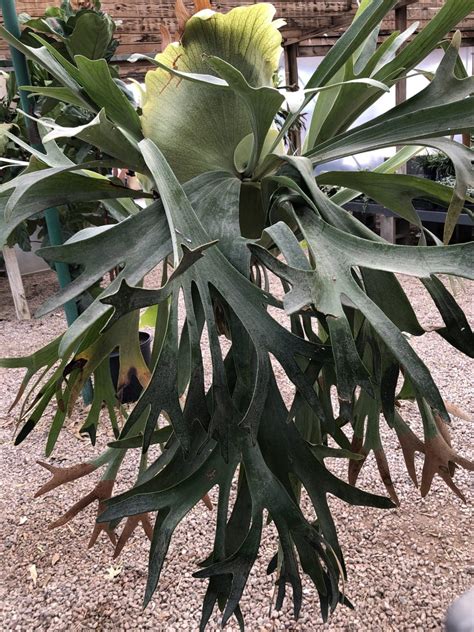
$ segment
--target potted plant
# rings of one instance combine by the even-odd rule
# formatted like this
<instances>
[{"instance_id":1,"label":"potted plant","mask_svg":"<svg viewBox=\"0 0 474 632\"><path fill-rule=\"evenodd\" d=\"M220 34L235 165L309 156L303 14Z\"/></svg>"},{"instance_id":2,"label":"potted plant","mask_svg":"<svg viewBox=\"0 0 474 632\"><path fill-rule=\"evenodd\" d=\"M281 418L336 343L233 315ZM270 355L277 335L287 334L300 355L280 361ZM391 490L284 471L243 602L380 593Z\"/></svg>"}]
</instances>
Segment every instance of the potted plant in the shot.
<instances>
[{"instance_id":1,"label":"potted plant","mask_svg":"<svg viewBox=\"0 0 474 632\"><path fill-rule=\"evenodd\" d=\"M378 426L387 422L402 447L408 473L417 485L413 455L424 453L421 494L426 496L437 474L462 498L453 478L455 465L472 470L474 465L452 448L447 429L450 414L428 369L404 336L425 334L395 274L419 276L433 299L445 324L437 333L463 353L473 354L473 334L460 307L436 274L473 278L473 244L413 247L388 245L340 206L367 189L383 192L384 203L400 214L426 186L434 196L446 196L445 186L392 172L423 146L437 147L452 158L457 176L454 195L464 198L472 152L444 135L474 125L472 80L454 80L460 37L456 33L432 82L417 96L361 126L352 127L360 113L418 64L474 7L474 0L448 0L423 32L411 39L411 30L375 46L377 28L397 0L362 2L354 21L317 68L279 131L273 123L287 96L273 83L281 51L281 37L271 4L256 4L217 14L206 0L197 0L194 16L178 1L179 41L169 42L147 75L143 104L138 112L114 81L106 62L75 56L73 64L40 38L41 49L21 44L2 29L2 36L37 62L47 65L67 96L95 115L87 125L72 128L44 121L42 169L21 175L1 192L3 208L0 236L4 239L26 216L61 200L118 198L140 194L148 206L114 225L80 232L64 246L43 249L44 258L83 265L83 274L41 308L42 315L84 291L116 265L120 272L58 340L26 358L3 360L2 366L25 366L23 418L16 442L20 443L35 429L53 396L60 402L46 444L50 453L86 379L92 374L100 388L85 424L97 428L97 410L106 401L119 436L100 458L64 469L44 464L53 476L37 493L45 493L100 468L106 468L98 485L52 526L62 526L92 500L100 502L91 545L104 530L120 552L131 532L141 523L151 542L146 604L155 592L172 535L183 517L214 487L218 486L215 539L195 577L209 581L200 626L205 629L216 603L223 613L223 625L233 616L243 625L239 601L258 553L267 510L279 533L279 547L268 568L277 575L277 609L290 584L296 617L302 605L301 572L308 574L318 591L324 620L339 604L351 604L342 586L346 575L342 550L326 497L330 493L353 505L368 505L388 509L398 504ZM119 334L126 359L125 363L147 387L122 426L113 414L107 353ZM354 153L403 144L404 149L375 172L327 175L342 188L329 198L320 188L314 167ZM103 162L70 164L58 154L56 142L62 138L84 138L104 154ZM288 154L281 139L310 100L318 97L301 155ZM126 450L142 450L136 484L123 494L111 496ZM368 453L373 451L388 497L366 493L355 485ZM155 335L150 370L141 363L136 344L141 309L155 322ZM97 170L106 164L140 173L143 192L131 192ZM416 434L401 416L398 401L415 400L423 423L423 436ZM282 399L271 358L277 360L294 386L292 401ZM349 483L333 475L324 459L337 456L348 460ZM456 196L452 198L444 236L448 243L460 209ZM145 274L160 265L163 277L160 287L141 287ZM318 519L309 522L300 508L302 487L309 496ZM210 350L210 382L205 380L203 347ZM165 444L159 456L147 463L150 445ZM52 369L38 384L31 381L36 372ZM337 388L339 410L331 405L331 387Z\"/></svg>"}]
</instances>

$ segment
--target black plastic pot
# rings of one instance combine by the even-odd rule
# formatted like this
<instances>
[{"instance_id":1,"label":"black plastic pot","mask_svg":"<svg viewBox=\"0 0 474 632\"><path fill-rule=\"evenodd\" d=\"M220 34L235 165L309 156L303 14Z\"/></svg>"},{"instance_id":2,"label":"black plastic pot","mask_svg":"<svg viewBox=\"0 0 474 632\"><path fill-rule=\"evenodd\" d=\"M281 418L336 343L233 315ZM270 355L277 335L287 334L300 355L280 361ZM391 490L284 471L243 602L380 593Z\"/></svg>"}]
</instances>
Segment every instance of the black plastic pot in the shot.
<instances>
[{"instance_id":1,"label":"black plastic pot","mask_svg":"<svg viewBox=\"0 0 474 632\"><path fill-rule=\"evenodd\" d=\"M127 403L136 402L139 398L143 390L143 388L135 375L131 377L130 383L123 389L121 393L116 393L122 403ZM143 331L139 331L140 347L143 357L147 365L150 366L151 360L152 336L148 333ZM119 352L118 348L111 353L109 357L111 376L114 386L117 392L119 368Z\"/></svg>"}]
</instances>

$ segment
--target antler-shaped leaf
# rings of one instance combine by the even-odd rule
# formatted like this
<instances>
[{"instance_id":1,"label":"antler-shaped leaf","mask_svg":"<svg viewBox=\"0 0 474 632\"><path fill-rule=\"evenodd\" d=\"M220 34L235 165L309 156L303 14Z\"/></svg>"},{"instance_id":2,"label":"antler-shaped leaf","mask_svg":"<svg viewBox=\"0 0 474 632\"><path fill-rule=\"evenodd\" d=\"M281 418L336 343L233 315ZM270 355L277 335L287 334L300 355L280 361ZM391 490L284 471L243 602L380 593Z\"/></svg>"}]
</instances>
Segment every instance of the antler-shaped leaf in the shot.
<instances>
[{"instance_id":1,"label":"antler-shaped leaf","mask_svg":"<svg viewBox=\"0 0 474 632\"><path fill-rule=\"evenodd\" d=\"M445 423L438 415L434 414L435 423L438 431L434 436L431 433L425 440L425 459L423 467L421 485L420 489L422 497L425 497L429 492L435 474L439 475L456 495L466 503L466 498L453 481L454 467L456 464L470 471L474 471L474 463L457 454L446 439L448 438L443 427ZM430 414L426 410L425 415Z\"/></svg>"},{"instance_id":2,"label":"antler-shaped leaf","mask_svg":"<svg viewBox=\"0 0 474 632\"><path fill-rule=\"evenodd\" d=\"M144 513L133 516L129 516L126 521L115 548L113 556L114 559L119 556L127 542L137 527L141 524L146 535L151 542L153 534L153 528L149 513ZM101 512L106 508L104 504L101 508Z\"/></svg>"},{"instance_id":3,"label":"antler-shaped leaf","mask_svg":"<svg viewBox=\"0 0 474 632\"><path fill-rule=\"evenodd\" d=\"M93 489L93 490L83 497L59 518L49 525L49 529L54 529L66 524L94 501L98 501L98 515L102 514L105 507L105 501L111 497L112 491L115 481L113 480L101 480ZM117 537L115 533L108 523L95 523L88 545L88 549L93 546L101 532L105 532L114 546L117 544Z\"/></svg>"},{"instance_id":4,"label":"antler-shaped leaf","mask_svg":"<svg viewBox=\"0 0 474 632\"><path fill-rule=\"evenodd\" d=\"M414 459L416 451L425 454L425 445L409 427L397 412L395 411L394 426L399 442L401 446L404 459L409 475L416 487L418 487L418 483Z\"/></svg>"},{"instance_id":5,"label":"antler-shaped leaf","mask_svg":"<svg viewBox=\"0 0 474 632\"><path fill-rule=\"evenodd\" d=\"M92 462L82 463L65 468L60 468L38 460L37 463L47 470L54 476L35 493L34 498L38 497L68 482L71 482L89 474L97 469L98 465Z\"/></svg>"},{"instance_id":6,"label":"antler-shaped leaf","mask_svg":"<svg viewBox=\"0 0 474 632\"><path fill-rule=\"evenodd\" d=\"M284 302L285 310L290 314L312 305L320 312L344 321L343 303L353 305L359 309L383 340L392 353L433 406L446 418L447 414L440 394L428 370L410 346L400 331L362 289L354 276L353 269L358 268L372 268L424 277L443 272L473 279L474 261L474 244L466 244L441 248L393 246L356 237L331 226L325 222L312 210L306 207L297 207L295 216L315 259L315 270L309 271L290 267L277 260L264 249L255 245L250 246L253 253L276 274L290 283L292 289L285 295ZM340 336L332 340L333 346L346 345Z\"/></svg>"}]
</instances>

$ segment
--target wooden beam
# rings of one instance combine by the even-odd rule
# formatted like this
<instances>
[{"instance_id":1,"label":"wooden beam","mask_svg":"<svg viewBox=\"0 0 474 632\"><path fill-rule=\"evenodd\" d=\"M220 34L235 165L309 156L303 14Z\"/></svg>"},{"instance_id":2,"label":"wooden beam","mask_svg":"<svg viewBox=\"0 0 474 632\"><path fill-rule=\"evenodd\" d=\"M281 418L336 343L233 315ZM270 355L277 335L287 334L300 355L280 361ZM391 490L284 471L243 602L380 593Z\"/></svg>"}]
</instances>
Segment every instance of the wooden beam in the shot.
<instances>
[{"instance_id":1,"label":"wooden beam","mask_svg":"<svg viewBox=\"0 0 474 632\"><path fill-rule=\"evenodd\" d=\"M397 234L397 218L393 217L380 217L380 236L390 243L396 244ZM402 32L407 29L407 4L399 3L395 9L395 18L396 30ZM407 97L407 87L406 80L402 79L396 83L396 103L397 105L405 101ZM398 171L398 173L406 173L406 165L403 165Z\"/></svg>"},{"instance_id":2,"label":"wooden beam","mask_svg":"<svg viewBox=\"0 0 474 632\"><path fill-rule=\"evenodd\" d=\"M324 34L328 32L332 32L349 25L352 21L354 16L352 12L349 12L339 18L334 18L329 26L319 27L310 31L301 34L299 37L286 40L283 44L285 48Z\"/></svg>"},{"instance_id":3,"label":"wooden beam","mask_svg":"<svg viewBox=\"0 0 474 632\"><path fill-rule=\"evenodd\" d=\"M298 64L297 60L298 56L298 47L296 43L285 48L285 59L286 79L287 85L292 87L292 89L298 89L298 85L299 81L298 76Z\"/></svg>"},{"instance_id":4,"label":"wooden beam","mask_svg":"<svg viewBox=\"0 0 474 632\"><path fill-rule=\"evenodd\" d=\"M416 3L420 0L399 0L395 8L395 10L403 8Z\"/></svg>"},{"instance_id":5,"label":"wooden beam","mask_svg":"<svg viewBox=\"0 0 474 632\"><path fill-rule=\"evenodd\" d=\"M29 320L31 317L27 301L15 251L13 248L3 247L2 252L9 283L14 303L16 315L19 320Z\"/></svg>"},{"instance_id":6,"label":"wooden beam","mask_svg":"<svg viewBox=\"0 0 474 632\"><path fill-rule=\"evenodd\" d=\"M402 32L407 29L407 5L396 7L395 12L395 18L396 30ZM407 84L406 79L402 79L396 83L396 103L397 105L405 101L407 97Z\"/></svg>"},{"instance_id":7,"label":"wooden beam","mask_svg":"<svg viewBox=\"0 0 474 632\"><path fill-rule=\"evenodd\" d=\"M349 25L353 21L354 17L353 11L349 11L337 18L334 18L329 26L319 27L317 29L313 29L302 34L296 38L289 39L284 42L284 47L293 45L321 35L328 32L332 32ZM408 6L414 4L420 0L399 0L395 8L395 11L402 10L406 10ZM324 17L324 13L322 13L320 17Z\"/></svg>"}]
</instances>

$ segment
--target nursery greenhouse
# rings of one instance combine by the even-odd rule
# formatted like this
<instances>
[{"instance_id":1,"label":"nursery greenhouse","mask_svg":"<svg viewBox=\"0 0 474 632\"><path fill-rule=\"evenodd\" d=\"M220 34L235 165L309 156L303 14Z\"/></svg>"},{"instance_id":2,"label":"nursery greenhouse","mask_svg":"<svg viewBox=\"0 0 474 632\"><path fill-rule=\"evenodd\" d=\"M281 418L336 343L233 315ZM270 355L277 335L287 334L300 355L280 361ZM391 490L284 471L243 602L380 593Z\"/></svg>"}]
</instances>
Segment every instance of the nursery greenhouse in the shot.
<instances>
[{"instance_id":1,"label":"nursery greenhouse","mask_svg":"<svg viewBox=\"0 0 474 632\"><path fill-rule=\"evenodd\" d=\"M474 630L473 485L474 457L474 0L151 0L133 3L92 0L0 0L0 569L0 629L7 631L212 631L469 632Z\"/></svg>"}]
</instances>

